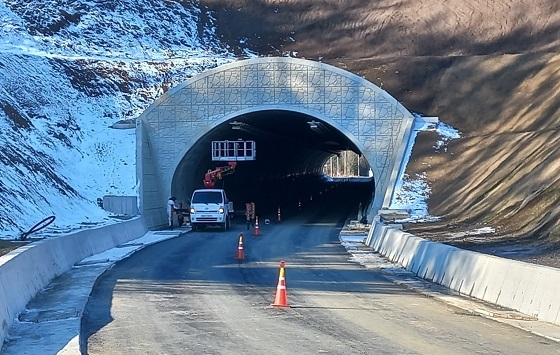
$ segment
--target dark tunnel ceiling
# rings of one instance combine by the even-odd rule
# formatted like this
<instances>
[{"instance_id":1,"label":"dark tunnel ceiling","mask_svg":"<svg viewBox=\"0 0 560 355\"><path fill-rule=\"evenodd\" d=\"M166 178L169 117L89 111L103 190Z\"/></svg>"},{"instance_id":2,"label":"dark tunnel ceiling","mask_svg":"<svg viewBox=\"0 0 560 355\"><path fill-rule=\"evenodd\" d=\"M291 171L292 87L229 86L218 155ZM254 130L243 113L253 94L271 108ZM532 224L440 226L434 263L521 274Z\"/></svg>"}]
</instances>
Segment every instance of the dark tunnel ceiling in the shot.
<instances>
[{"instance_id":1,"label":"dark tunnel ceiling","mask_svg":"<svg viewBox=\"0 0 560 355\"><path fill-rule=\"evenodd\" d=\"M250 167L252 178L271 179L288 176L310 174L321 174L323 165L330 156L349 149L361 155L357 148L346 136L336 129L314 117L296 112L275 110L276 111L261 111L238 116L216 127L196 143L196 157L190 156L200 162L201 173L221 165L225 162L211 162L211 142L222 140L254 140L256 144L256 161L250 162L240 162L236 173L243 173L243 166ZM234 125L241 129L233 129Z\"/></svg>"},{"instance_id":2,"label":"dark tunnel ceiling","mask_svg":"<svg viewBox=\"0 0 560 355\"><path fill-rule=\"evenodd\" d=\"M234 141L239 139L256 141L256 161L239 161L234 174L226 176L216 184L216 188L225 188L229 198L240 206L245 202L252 201L258 203L260 209L273 202L296 206L296 202L306 195L321 191L328 183L323 174L324 163L334 154L347 150L362 153L343 133L314 117L296 112L277 110L273 111L263 111L237 116L215 127L197 141L181 160L175 172L171 190L179 199L188 200L194 189L203 188L203 179L206 172L228 164L224 161L211 161L211 141ZM365 194L371 196L373 185L369 184ZM243 129L232 129L233 122ZM314 122L317 127L313 127L308 122Z\"/></svg>"}]
</instances>

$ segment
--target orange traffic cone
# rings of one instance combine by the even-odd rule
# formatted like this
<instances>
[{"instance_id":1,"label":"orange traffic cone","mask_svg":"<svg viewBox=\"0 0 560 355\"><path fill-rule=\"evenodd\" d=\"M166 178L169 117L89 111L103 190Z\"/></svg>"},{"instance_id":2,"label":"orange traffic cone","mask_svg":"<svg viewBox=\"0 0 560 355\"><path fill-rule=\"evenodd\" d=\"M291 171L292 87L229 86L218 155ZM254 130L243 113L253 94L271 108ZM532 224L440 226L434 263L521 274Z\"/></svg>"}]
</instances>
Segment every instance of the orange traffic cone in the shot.
<instances>
[{"instance_id":1,"label":"orange traffic cone","mask_svg":"<svg viewBox=\"0 0 560 355\"><path fill-rule=\"evenodd\" d=\"M285 262L281 260L280 265L279 278L277 286L277 289L274 301L270 306L277 307L289 307L287 299L287 292L285 276L285 269L284 271Z\"/></svg>"},{"instance_id":2,"label":"orange traffic cone","mask_svg":"<svg viewBox=\"0 0 560 355\"><path fill-rule=\"evenodd\" d=\"M278 206L277 217L277 221L280 222L281 222L281 211L280 206Z\"/></svg>"},{"instance_id":3,"label":"orange traffic cone","mask_svg":"<svg viewBox=\"0 0 560 355\"><path fill-rule=\"evenodd\" d=\"M242 260L245 259L244 249L243 244L243 233L240 233L239 236L238 248L237 253L236 259L238 260Z\"/></svg>"},{"instance_id":4,"label":"orange traffic cone","mask_svg":"<svg viewBox=\"0 0 560 355\"><path fill-rule=\"evenodd\" d=\"M255 222L254 232L254 236L258 236L260 235L260 231L258 219L258 217L257 215Z\"/></svg>"}]
</instances>

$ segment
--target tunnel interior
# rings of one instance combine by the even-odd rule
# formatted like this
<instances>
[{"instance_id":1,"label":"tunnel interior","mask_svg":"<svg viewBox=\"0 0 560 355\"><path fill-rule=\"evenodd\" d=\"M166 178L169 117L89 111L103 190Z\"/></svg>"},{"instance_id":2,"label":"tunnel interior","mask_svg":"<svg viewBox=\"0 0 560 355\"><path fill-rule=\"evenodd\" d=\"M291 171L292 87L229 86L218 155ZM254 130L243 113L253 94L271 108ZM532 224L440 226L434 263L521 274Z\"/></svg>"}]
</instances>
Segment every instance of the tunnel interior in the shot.
<instances>
[{"instance_id":1,"label":"tunnel interior","mask_svg":"<svg viewBox=\"0 0 560 355\"><path fill-rule=\"evenodd\" d=\"M212 141L236 140L255 141L256 149L256 159L252 161L239 161L233 174L227 175L217 181L215 187L225 189L229 199L233 202L236 213L243 214L246 202L255 202L258 215L275 217L278 207L282 207L282 213L285 217L329 197L329 190L341 184L356 184L355 196L347 196L356 200L356 208L360 204L365 208L373 197L374 179L366 176L369 168L364 158L360 171L363 177L359 178L331 179L323 173L323 166L330 157L345 151L353 151L357 154L362 154L354 143L340 131L317 118L297 112L281 110L268 110L253 112L235 117L215 127L197 141L182 159L175 172L172 183L172 193L181 201L187 201L195 189L204 188L203 180L206 172L228 164L224 161L212 161Z\"/></svg>"}]
</instances>

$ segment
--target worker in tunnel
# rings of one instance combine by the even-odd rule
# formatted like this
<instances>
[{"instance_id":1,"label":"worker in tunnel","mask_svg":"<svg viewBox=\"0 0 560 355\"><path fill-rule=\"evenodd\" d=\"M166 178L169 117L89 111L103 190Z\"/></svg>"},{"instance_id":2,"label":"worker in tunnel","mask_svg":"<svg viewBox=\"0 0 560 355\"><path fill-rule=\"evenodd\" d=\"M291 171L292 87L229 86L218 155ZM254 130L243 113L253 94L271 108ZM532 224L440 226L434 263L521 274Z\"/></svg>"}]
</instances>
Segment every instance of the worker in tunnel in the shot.
<instances>
[{"instance_id":1,"label":"worker in tunnel","mask_svg":"<svg viewBox=\"0 0 560 355\"><path fill-rule=\"evenodd\" d=\"M173 229L173 216L175 212L176 208L177 210L178 208L175 202L176 200L177 199L173 196L169 198L167 204L167 213L168 217L169 229Z\"/></svg>"},{"instance_id":2,"label":"worker in tunnel","mask_svg":"<svg viewBox=\"0 0 560 355\"><path fill-rule=\"evenodd\" d=\"M246 210L245 212L247 224L247 230L251 229L250 228L255 226L255 203L253 202L249 202L251 203L246 203Z\"/></svg>"}]
</instances>

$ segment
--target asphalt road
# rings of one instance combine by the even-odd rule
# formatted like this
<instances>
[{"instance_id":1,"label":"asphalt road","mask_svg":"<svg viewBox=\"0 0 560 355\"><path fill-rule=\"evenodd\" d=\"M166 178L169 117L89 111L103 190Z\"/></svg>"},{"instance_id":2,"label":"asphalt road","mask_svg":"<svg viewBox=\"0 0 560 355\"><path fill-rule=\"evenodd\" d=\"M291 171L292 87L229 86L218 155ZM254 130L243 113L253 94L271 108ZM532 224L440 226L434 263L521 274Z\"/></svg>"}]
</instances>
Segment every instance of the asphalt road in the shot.
<instances>
[{"instance_id":1,"label":"asphalt road","mask_svg":"<svg viewBox=\"0 0 560 355\"><path fill-rule=\"evenodd\" d=\"M380 274L349 261L349 255L338 240L338 233L350 211L356 207L344 201L352 195L343 188L334 205L319 201L314 209L274 225L261 225L261 236L254 236L249 232L244 238L245 261L235 261L239 232L247 232L240 223L227 233L214 230L187 233L181 237L151 246L122 261L100 278L87 305L82 324L88 354L314 354L375 354L379 353L420 354L560 354L560 348L557 343L497 322L462 312L436 300L420 295L388 281ZM285 260L289 308L274 308L270 306L274 299L281 260Z\"/></svg>"}]
</instances>

